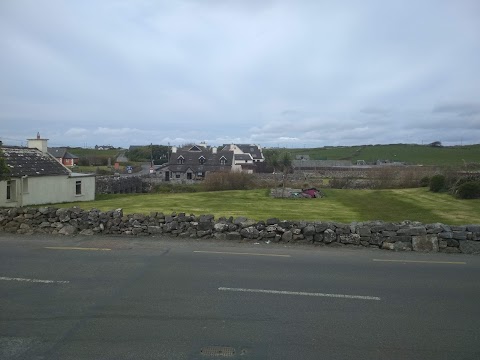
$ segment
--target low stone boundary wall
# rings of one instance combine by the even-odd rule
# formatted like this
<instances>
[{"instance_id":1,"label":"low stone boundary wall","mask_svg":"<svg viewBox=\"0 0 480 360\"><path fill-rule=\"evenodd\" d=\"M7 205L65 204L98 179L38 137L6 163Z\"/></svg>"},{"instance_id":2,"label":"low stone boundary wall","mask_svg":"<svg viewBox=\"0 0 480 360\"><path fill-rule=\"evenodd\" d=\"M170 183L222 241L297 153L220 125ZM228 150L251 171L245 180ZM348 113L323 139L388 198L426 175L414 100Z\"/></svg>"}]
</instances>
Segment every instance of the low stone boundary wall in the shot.
<instances>
[{"instance_id":1,"label":"low stone boundary wall","mask_svg":"<svg viewBox=\"0 0 480 360\"><path fill-rule=\"evenodd\" d=\"M263 221L254 221L243 217L214 219L214 215L188 215L184 213L165 214L156 212L149 215L139 214L124 214L122 209L113 210L104 212L96 209L84 210L76 207L67 208L40 207L42 208L22 208L0 209L0 231L23 234L32 234L36 233L70 235L79 234L83 235L106 234L141 236L155 236L164 235L183 238L214 238L220 240L240 241L245 240L284 243L323 244L329 246L351 246L381 248L385 250L480 254L480 225L451 226L439 223L430 224L408 221L397 223L390 223L379 221L361 222L348 224L329 222L286 221L274 218Z\"/></svg>"}]
</instances>

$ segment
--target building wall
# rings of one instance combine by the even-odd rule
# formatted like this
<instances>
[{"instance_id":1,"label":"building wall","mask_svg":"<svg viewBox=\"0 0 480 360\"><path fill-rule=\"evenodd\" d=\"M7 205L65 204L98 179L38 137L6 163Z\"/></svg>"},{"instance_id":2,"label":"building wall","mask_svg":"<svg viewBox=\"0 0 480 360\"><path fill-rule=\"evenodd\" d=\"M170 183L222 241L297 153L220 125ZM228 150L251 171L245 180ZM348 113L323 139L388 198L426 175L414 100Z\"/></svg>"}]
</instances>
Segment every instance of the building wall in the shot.
<instances>
[{"instance_id":1,"label":"building wall","mask_svg":"<svg viewBox=\"0 0 480 360\"><path fill-rule=\"evenodd\" d=\"M95 199L95 176L81 177L57 176L39 176L37 177L28 177L27 180L19 178L13 178L10 180L15 182L15 193L11 200L7 200L7 181L0 181L0 207L8 207L27 206L54 203L84 201L90 201ZM81 195L76 195L76 182L81 181Z\"/></svg>"}]
</instances>

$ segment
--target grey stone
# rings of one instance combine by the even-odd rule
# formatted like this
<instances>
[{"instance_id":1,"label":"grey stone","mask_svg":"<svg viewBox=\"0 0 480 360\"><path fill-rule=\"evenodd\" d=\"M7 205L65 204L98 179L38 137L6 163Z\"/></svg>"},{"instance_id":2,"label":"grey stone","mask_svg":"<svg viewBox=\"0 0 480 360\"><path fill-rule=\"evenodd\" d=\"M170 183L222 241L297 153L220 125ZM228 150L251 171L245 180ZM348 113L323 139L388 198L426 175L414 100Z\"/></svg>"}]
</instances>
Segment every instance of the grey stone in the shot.
<instances>
[{"instance_id":1,"label":"grey stone","mask_svg":"<svg viewBox=\"0 0 480 360\"><path fill-rule=\"evenodd\" d=\"M218 232L216 233L214 233L214 238L218 240L226 240L227 238L227 234Z\"/></svg>"},{"instance_id":2,"label":"grey stone","mask_svg":"<svg viewBox=\"0 0 480 360\"><path fill-rule=\"evenodd\" d=\"M66 235L72 235L76 233L77 231L77 229L71 225L64 225L58 232L59 234Z\"/></svg>"},{"instance_id":3,"label":"grey stone","mask_svg":"<svg viewBox=\"0 0 480 360\"><path fill-rule=\"evenodd\" d=\"M453 237L453 233L451 232L442 232L438 234L438 238L445 239L452 239Z\"/></svg>"},{"instance_id":4,"label":"grey stone","mask_svg":"<svg viewBox=\"0 0 480 360\"><path fill-rule=\"evenodd\" d=\"M281 221L278 225L282 228L285 229L289 229L291 226L291 222L287 221L283 220L285 221Z\"/></svg>"},{"instance_id":5,"label":"grey stone","mask_svg":"<svg viewBox=\"0 0 480 360\"><path fill-rule=\"evenodd\" d=\"M91 229L85 229L81 231L80 232L79 234L81 235L90 236L94 235L94 231Z\"/></svg>"},{"instance_id":6,"label":"grey stone","mask_svg":"<svg viewBox=\"0 0 480 360\"><path fill-rule=\"evenodd\" d=\"M410 242L406 242L398 241L393 244L394 246L394 250L397 251L411 251L412 249L412 243Z\"/></svg>"},{"instance_id":7,"label":"grey stone","mask_svg":"<svg viewBox=\"0 0 480 360\"><path fill-rule=\"evenodd\" d=\"M410 236L417 236L426 235L427 233L426 228L422 226L418 226L416 227L404 228L400 229L397 231L397 235L403 236L401 235Z\"/></svg>"},{"instance_id":8,"label":"grey stone","mask_svg":"<svg viewBox=\"0 0 480 360\"><path fill-rule=\"evenodd\" d=\"M328 228L328 224L324 223L316 223L315 225L315 229L316 233L322 233Z\"/></svg>"},{"instance_id":9,"label":"grey stone","mask_svg":"<svg viewBox=\"0 0 480 360\"><path fill-rule=\"evenodd\" d=\"M467 231L475 233L480 233L480 225L467 225L466 228Z\"/></svg>"},{"instance_id":10,"label":"grey stone","mask_svg":"<svg viewBox=\"0 0 480 360\"><path fill-rule=\"evenodd\" d=\"M395 248L395 243L392 243L384 242L381 247L382 249L387 250L394 250Z\"/></svg>"},{"instance_id":11,"label":"grey stone","mask_svg":"<svg viewBox=\"0 0 480 360\"><path fill-rule=\"evenodd\" d=\"M322 242L323 240L323 236L325 236L321 233L316 233L314 236L314 241L317 242Z\"/></svg>"},{"instance_id":12,"label":"grey stone","mask_svg":"<svg viewBox=\"0 0 480 360\"><path fill-rule=\"evenodd\" d=\"M446 239L447 243L447 246L450 247L459 247L459 241L454 239Z\"/></svg>"},{"instance_id":13,"label":"grey stone","mask_svg":"<svg viewBox=\"0 0 480 360\"><path fill-rule=\"evenodd\" d=\"M198 231L197 232L197 236L201 238L204 237L205 237L212 234L212 231L210 230L200 230Z\"/></svg>"},{"instance_id":14,"label":"grey stone","mask_svg":"<svg viewBox=\"0 0 480 360\"><path fill-rule=\"evenodd\" d=\"M271 218L266 220L266 225L268 226L277 224L279 221L279 219L277 218Z\"/></svg>"},{"instance_id":15,"label":"grey stone","mask_svg":"<svg viewBox=\"0 0 480 360\"><path fill-rule=\"evenodd\" d=\"M459 242L459 247L461 252L467 254L480 254L480 242L476 241L464 240Z\"/></svg>"},{"instance_id":16,"label":"grey stone","mask_svg":"<svg viewBox=\"0 0 480 360\"><path fill-rule=\"evenodd\" d=\"M238 225L239 225L243 222L247 221L248 219L245 217L238 217L233 220L233 224Z\"/></svg>"},{"instance_id":17,"label":"grey stone","mask_svg":"<svg viewBox=\"0 0 480 360\"><path fill-rule=\"evenodd\" d=\"M448 245L448 244L447 240L439 240L439 248L442 249L446 248Z\"/></svg>"},{"instance_id":18,"label":"grey stone","mask_svg":"<svg viewBox=\"0 0 480 360\"><path fill-rule=\"evenodd\" d=\"M412 239L412 243L413 249L414 251L425 252L437 252L439 251L439 247L437 235L431 234L429 235L417 236L413 236Z\"/></svg>"},{"instance_id":19,"label":"grey stone","mask_svg":"<svg viewBox=\"0 0 480 360\"><path fill-rule=\"evenodd\" d=\"M326 229L324 233L324 242L328 244L336 241L336 233L331 229Z\"/></svg>"},{"instance_id":20,"label":"grey stone","mask_svg":"<svg viewBox=\"0 0 480 360\"><path fill-rule=\"evenodd\" d=\"M345 235L340 235L338 236L338 240L340 243L347 244L352 244L359 245L360 243L360 235L358 234L343 234Z\"/></svg>"},{"instance_id":21,"label":"grey stone","mask_svg":"<svg viewBox=\"0 0 480 360\"><path fill-rule=\"evenodd\" d=\"M284 232L281 238L283 242L289 242L293 240L293 235L292 231L287 230L287 231Z\"/></svg>"},{"instance_id":22,"label":"grey stone","mask_svg":"<svg viewBox=\"0 0 480 360\"><path fill-rule=\"evenodd\" d=\"M460 240L467 240L467 233L463 231L453 231L453 239Z\"/></svg>"},{"instance_id":23,"label":"grey stone","mask_svg":"<svg viewBox=\"0 0 480 360\"><path fill-rule=\"evenodd\" d=\"M229 240L241 240L242 238L239 232L230 232L226 234L226 239Z\"/></svg>"},{"instance_id":24,"label":"grey stone","mask_svg":"<svg viewBox=\"0 0 480 360\"><path fill-rule=\"evenodd\" d=\"M341 235L346 234L350 234L351 232L350 226L348 225L343 225L337 224L337 226L335 230L336 234Z\"/></svg>"},{"instance_id":25,"label":"grey stone","mask_svg":"<svg viewBox=\"0 0 480 360\"><path fill-rule=\"evenodd\" d=\"M214 230L217 232L222 232L228 230L228 224L224 223L216 223L214 226Z\"/></svg>"},{"instance_id":26,"label":"grey stone","mask_svg":"<svg viewBox=\"0 0 480 360\"><path fill-rule=\"evenodd\" d=\"M369 227L365 226L361 226L357 228L356 232L362 237L369 237L371 235L371 231Z\"/></svg>"},{"instance_id":27,"label":"grey stone","mask_svg":"<svg viewBox=\"0 0 480 360\"><path fill-rule=\"evenodd\" d=\"M385 238L384 238L383 234L375 233L374 234L370 234L372 235L370 236L368 242L373 245L381 245L383 242Z\"/></svg>"},{"instance_id":28,"label":"grey stone","mask_svg":"<svg viewBox=\"0 0 480 360\"><path fill-rule=\"evenodd\" d=\"M257 222L253 220L248 219L240 223L241 228L248 228L253 226L256 225Z\"/></svg>"},{"instance_id":29,"label":"grey stone","mask_svg":"<svg viewBox=\"0 0 480 360\"><path fill-rule=\"evenodd\" d=\"M159 226L148 226L147 228L147 232L150 234L159 234L163 232L161 227Z\"/></svg>"},{"instance_id":30,"label":"grey stone","mask_svg":"<svg viewBox=\"0 0 480 360\"><path fill-rule=\"evenodd\" d=\"M467 227L465 226L451 226L451 230L454 232L463 232L467 231Z\"/></svg>"},{"instance_id":31,"label":"grey stone","mask_svg":"<svg viewBox=\"0 0 480 360\"><path fill-rule=\"evenodd\" d=\"M259 232L255 227L251 226L251 227L244 228L240 230L240 235L245 238L250 239L255 239L259 236Z\"/></svg>"},{"instance_id":32,"label":"grey stone","mask_svg":"<svg viewBox=\"0 0 480 360\"><path fill-rule=\"evenodd\" d=\"M302 231L303 235L308 236L313 236L316 232L315 226L311 225L308 225L304 227Z\"/></svg>"}]
</instances>

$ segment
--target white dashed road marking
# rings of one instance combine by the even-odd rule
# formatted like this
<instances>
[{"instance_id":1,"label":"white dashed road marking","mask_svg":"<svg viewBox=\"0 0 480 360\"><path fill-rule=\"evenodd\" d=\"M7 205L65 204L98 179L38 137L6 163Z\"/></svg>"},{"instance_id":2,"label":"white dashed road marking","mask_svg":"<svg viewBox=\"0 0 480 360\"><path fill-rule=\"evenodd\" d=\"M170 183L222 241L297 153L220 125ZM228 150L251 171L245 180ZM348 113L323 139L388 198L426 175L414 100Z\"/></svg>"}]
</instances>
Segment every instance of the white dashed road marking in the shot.
<instances>
[{"instance_id":1,"label":"white dashed road marking","mask_svg":"<svg viewBox=\"0 0 480 360\"><path fill-rule=\"evenodd\" d=\"M350 299L371 300L380 301L381 299L380 297L372 296L354 295L338 294L320 293L302 292L298 292L278 290L253 289L238 288L219 287L218 290L221 291L244 292L251 293L260 293L282 295L310 296L313 297L322 297L337 298Z\"/></svg>"},{"instance_id":2,"label":"white dashed road marking","mask_svg":"<svg viewBox=\"0 0 480 360\"><path fill-rule=\"evenodd\" d=\"M17 281L21 282L40 283L51 284L55 283L60 284L66 284L70 282L68 281L46 280L38 279L21 278L5 277L0 277L0 280L3 281Z\"/></svg>"}]
</instances>

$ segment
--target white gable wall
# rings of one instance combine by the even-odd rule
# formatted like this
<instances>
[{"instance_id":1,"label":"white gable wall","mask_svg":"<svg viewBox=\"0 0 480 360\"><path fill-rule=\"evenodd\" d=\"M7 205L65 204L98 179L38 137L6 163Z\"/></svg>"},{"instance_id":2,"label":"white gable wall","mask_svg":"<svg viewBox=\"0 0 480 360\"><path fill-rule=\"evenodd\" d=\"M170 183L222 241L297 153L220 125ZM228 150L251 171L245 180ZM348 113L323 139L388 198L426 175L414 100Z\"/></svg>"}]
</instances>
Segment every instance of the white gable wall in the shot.
<instances>
[{"instance_id":1,"label":"white gable wall","mask_svg":"<svg viewBox=\"0 0 480 360\"><path fill-rule=\"evenodd\" d=\"M95 176L75 177L63 175L59 176L44 176L28 177L25 184L25 178L13 178L10 180L16 184L10 188L15 190L15 194L12 194L11 200L7 200L7 181L0 181L0 207L9 207L26 206L66 202L89 201L94 200L95 196ZM76 195L76 182L81 181L81 195ZM29 188L25 189L25 185Z\"/></svg>"}]
</instances>

